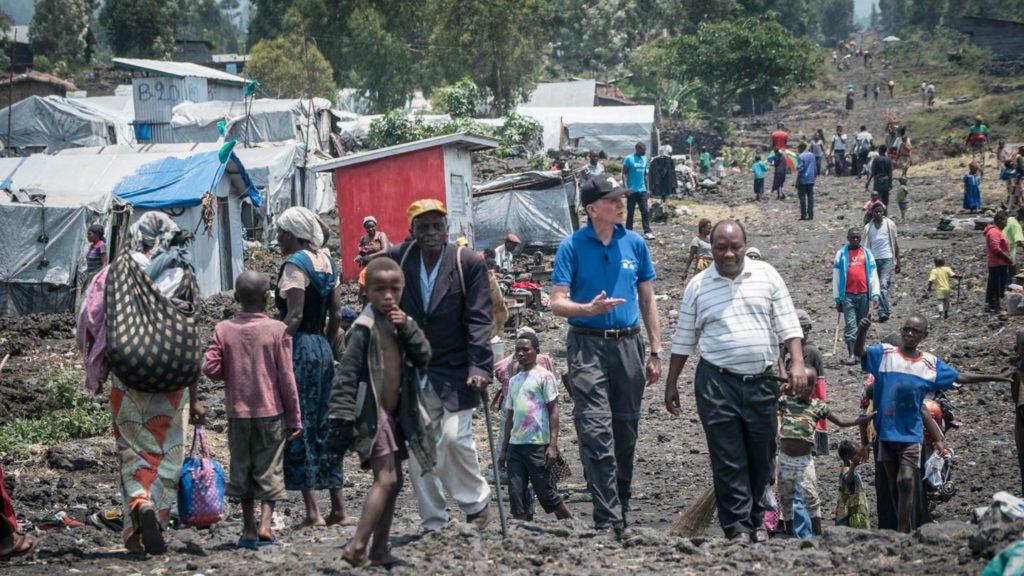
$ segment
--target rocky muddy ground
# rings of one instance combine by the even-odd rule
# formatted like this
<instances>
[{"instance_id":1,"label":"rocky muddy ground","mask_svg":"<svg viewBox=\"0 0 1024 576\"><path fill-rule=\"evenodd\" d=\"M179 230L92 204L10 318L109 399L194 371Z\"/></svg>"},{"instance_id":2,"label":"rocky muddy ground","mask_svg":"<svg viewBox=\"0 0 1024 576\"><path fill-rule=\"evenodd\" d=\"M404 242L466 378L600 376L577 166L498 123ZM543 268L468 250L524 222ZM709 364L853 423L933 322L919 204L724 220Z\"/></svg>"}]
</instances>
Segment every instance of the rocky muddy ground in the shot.
<instances>
[{"instance_id":1,"label":"rocky muddy ground","mask_svg":"<svg viewBox=\"0 0 1024 576\"><path fill-rule=\"evenodd\" d=\"M662 382L646 390L637 457L632 535L619 544L591 530L571 418L563 418L562 447L576 471L561 487L579 520L560 521L544 518L532 524L511 522L508 540L501 539L496 520L483 534L462 523L461 513L453 513L453 523L440 532L421 536L411 489L401 493L392 546L414 566L396 573L709 573L941 573L978 573L998 545L979 555L968 547L970 509L987 504L993 492L1020 488L1012 437L1012 409L1006 384L968 386L951 396L966 426L950 434L947 444L957 451L958 496L937 508L938 522L908 537L890 532L829 529L824 537L811 541L778 540L756 548L728 548L714 525L705 538L687 540L666 534L674 517L710 483L707 449L691 396L683 398L684 417L671 418L662 407ZM782 201L751 202L747 176L731 176L720 193L685 202L695 214L655 225L656 240L650 242L659 279L655 282L666 349L674 329L672 313L679 305L684 247L693 236L697 218L738 217L747 225L750 245L757 246L786 279L796 305L808 310L815 322L813 339L826 354L829 402L841 413L855 412L863 377L857 369L842 366L831 351L836 315L830 299L831 259L843 242L848 226L860 223L864 184L854 179L823 178L819 183L815 221L799 223L795 194ZM934 321L926 347L961 369L993 372L1007 366L1019 320L999 321L982 312L984 260L982 236L969 223L950 233L934 230L941 213L959 214L958 174L922 167L923 176L911 176L911 213L900 228L903 269L892 287L893 319L871 333L879 339L913 312L932 309L924 294L933 257L941 253L966 280L951 319ZM189 574L336 573L348 570L338 552L352 534L352 528L324 528L304 532L282 529L283 547L252 552L234 548L241 521L235 515L210 530L185 529L169 531L170 553L160 558L136 559L124 552L116 534L88 527L41 534L39 554L10 568L12 573L170 573ZM63 511L78 519L119 502L111 439L97 438L5 458L5 470L18 511L35 520ZM12 356L4 372L6 415L32 415L31 386L53 372L58 362L75 366L69 317L4 319L1 347ZM210 407L214 454L225 464L224 411L218 388L208 384L203 387L204 402ZM815 462L828 519L835 503L837 463L834 453ZM564 323L548 317L543 320L542 344L559 366L564 366ZM350 461L346 501L350 514L358 515L370 478ZM204 324L208 327L234 310L230 300L222 295L206 302ZM281 525L288 526L302 518L297 494L279 507ZM482 417L476 423L483 467L488 468ZM831 429L831 443L855 438L855 431ZM996 201L996 184L986 183L986 201ZM873 465L863 466L865 484L872 484ZM692 366L684 375L684 390L692 381ZM10 388L24 388L25 394L7 396ZM571 404L564 398L563 410L571 413Z\"/></svg>"}]
</instances>

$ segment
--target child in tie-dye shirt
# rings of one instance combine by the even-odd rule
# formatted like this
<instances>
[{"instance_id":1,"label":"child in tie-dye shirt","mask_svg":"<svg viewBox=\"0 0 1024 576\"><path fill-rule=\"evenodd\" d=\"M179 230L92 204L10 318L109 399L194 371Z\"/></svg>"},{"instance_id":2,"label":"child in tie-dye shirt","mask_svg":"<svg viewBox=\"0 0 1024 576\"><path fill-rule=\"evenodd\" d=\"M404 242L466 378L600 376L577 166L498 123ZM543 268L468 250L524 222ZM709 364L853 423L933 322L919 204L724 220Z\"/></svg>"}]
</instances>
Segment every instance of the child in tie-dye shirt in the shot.
<instances>
[{"instance_id":1,"label":"child in tie-dye shirt","mask_svg":"<svg viewBox=\"0 0 1024 576\"><path fill-rule=\"evenodd\" d=\"M498 468L507 470L512 516L520 520L533 520L528 511L527 488L530 483L546 513L555 513L558 519L573 517L558 493L554 476L554 466L559 456L557 442L559 429L558 394L555 375L538 365L539 341L535 334L523 333L515 342L515 359L519 364L520 371L511 378L504 406L507 421L512 423L505 428Z\"/></svg>"}]
</instances>

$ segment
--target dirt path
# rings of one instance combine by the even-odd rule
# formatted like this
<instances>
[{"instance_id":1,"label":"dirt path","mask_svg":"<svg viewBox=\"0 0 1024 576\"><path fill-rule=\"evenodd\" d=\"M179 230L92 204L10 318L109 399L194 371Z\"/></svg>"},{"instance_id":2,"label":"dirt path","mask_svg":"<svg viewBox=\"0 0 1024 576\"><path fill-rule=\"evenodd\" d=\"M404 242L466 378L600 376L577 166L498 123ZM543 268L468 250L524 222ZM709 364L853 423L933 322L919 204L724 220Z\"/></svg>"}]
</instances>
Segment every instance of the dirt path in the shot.
<instances>
[{"instance_id":1,"label":"dirt path","mask_svg":"<svg viewBox=\"0 0 1024 576\"><path fill-rule=\"evenodd\" d=\"M462 514L453 512L453 524L434 534L420 536L415 501L408 485L400 496L392 544L396 553L410 560L412 567L395 571L410 574L620 574L624 573L703 574L868 574L979 574L988 557L974 555L967 545L970 509L986 504L994 491L1020 491L1013 437L1013 409L1006 384L970 385L951 395L966 426L950 434L947 444L957 452L958 495L936 509L937 522L913 535L829 528L823 538L812 541L775 540L757 548L727 548L714 526L706 539L683 540L666 536L667 525L711 482L707 448L691 395L683 394L683 417L671 418L662 407L663 382L646 389L636 464L631 536L619 544L589 529L590 506L583 489L572 419L562 418L562 448L575 473L561 488L579 520L511 524L509 540L501 541L496 519L482 535L461 522ZM814 320L813 341L828 354L837 317L830 298L831 261L849 226L862 223L863 181L823 177L817 185L816 220L799 223L795 192L785 201L752 202L748 175L728 177L720 193L688 203L695 215L656 225L651 249L658 273L654 291L667 298L658 302L666 351L675 328L671 312L679 307L683 258L699 218L740 217L748 229L750 241L785 278L796 306L807 309ZM934 320L924 347L961 369L985 372L1007 367L1019 318L1001 323L982 312L985 264L982 236L970 227L943 234L934 229L940 215L959 212L958 159L945 164L910 170L911 210L908 220L899 224L904 269L891 288L893 320L871 331L876 340L898 327L909 313L933 310L924 293L933 258L940 253L964 279L962 294L949 321ZM283 546L254 553L234 548L241 524L234 509L231 518L209 530L169 531L170 554L140 561L124 552L116 535L89 527L41 535L39 555L4 570L13 574L93 573L198 574L344 573L347 568L338 555L353 529L281 530ZM18 511L32 518L46 518L62 510L81 520L92 511L120 504L110 439L100 438L33 453L28 459L9 458L3 463ZM68 317L1 320L0 353L13 352L5 373L1 418L40 412L40 383L63 365L76 366ZM831 356L826 358L829 403L841 414L855 412L864 375ZM850 136L862 122L880 139L884 125L879 111L920 105L910 96L864 106L859 90L867 73L856 66L849 76L858 86L856 111L843 121ZM793 134L811 134L812 128L830 129L842 116L840 101L833 106L785 105L779 112ZM838 463L834 452L816 459L824 518L831 523ZM227 463L221 391L204 385L204 402L210 407L214 456ZM565 322L545 317L542 348L554 357L558 371L565 367ZM346 461L348 511L357 516L370 479L352 460ZM278 507L283 526L299 521L303 511L297 494ZM222 297L207 308L208 326L231 313L231 302ZM474 423L483 467L489 469L482 417ZM830 444L857 437L855 430L830 430ZM868 463L862 470L872 504L874 467ZM987 206L998 198L996 182L983 185ZM681 381L684 392L692 386L692 362ZM571 402L562 398L563 414L571 414Z\"/></svg>"}]
</instances>

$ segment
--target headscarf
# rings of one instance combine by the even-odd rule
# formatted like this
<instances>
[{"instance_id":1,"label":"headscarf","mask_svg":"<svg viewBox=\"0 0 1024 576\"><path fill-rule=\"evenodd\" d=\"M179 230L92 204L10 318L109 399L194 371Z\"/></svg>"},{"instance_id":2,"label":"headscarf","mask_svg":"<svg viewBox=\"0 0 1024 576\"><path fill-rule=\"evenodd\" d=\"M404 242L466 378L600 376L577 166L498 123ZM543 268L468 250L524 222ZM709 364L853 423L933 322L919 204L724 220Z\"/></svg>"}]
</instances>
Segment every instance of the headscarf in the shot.
<instances>
[{"instance_id":1,"label":"headscarf","mask_svg":"<svg viewBox=\"0 0 1024 576\"><path fill-rule=\"evenodd\" d=\"M277 224L278 228L291 234L295 237L309 242L313 250L318 250L324 244L324 235L318 218L313 212L306 208L298 206L294 206L287 209L277 217Z\"/></svg>"},{"instance_id":2,"label":"headscarf","mask_svg":"<svg viewBox=\"0 0 1024 576\"><path fill-rule=\"evenodd\" d=\"M178 226L165 212L146 212L137 222L130 227L130 233L133 250L140 251L147 245L154 246L153 255L165 251L170 241L179 230Z\"/></svg>"}]
</instances>

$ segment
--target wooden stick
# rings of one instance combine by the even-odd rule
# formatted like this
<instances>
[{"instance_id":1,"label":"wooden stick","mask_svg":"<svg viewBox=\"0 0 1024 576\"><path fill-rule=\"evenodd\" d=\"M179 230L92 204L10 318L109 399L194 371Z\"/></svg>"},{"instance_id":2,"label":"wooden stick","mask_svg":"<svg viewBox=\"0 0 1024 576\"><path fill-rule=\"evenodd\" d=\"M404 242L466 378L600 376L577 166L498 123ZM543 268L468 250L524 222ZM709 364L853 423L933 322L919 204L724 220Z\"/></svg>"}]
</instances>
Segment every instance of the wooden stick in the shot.
<instances>
[{"instance_id":1,"label":"wooden stick","mask_svg":"<svg viewBox=\"0 0 1024 576\"><path fill-rule=\"evenodd\" d=\"M9 353L4 356L4 357L2 361L0 361L0 371L1 373L3 369L10 356L10 354Z\"/></svg>"},{"instance_id":2,"label":"wooden stick","mask_svg":"<svg viewBox=\"0 0 1024 576\"><path fill-rule=\"evenodd\" d=\"M842 312L837 312L837 321L835 329L834 342L832 352L832 356L836 355L838 343L841 325L842 325L843 316Z\"/></svg>"}]
</instances>

